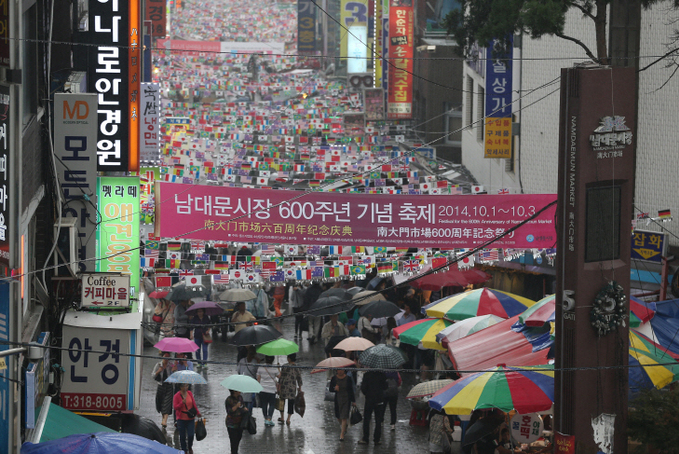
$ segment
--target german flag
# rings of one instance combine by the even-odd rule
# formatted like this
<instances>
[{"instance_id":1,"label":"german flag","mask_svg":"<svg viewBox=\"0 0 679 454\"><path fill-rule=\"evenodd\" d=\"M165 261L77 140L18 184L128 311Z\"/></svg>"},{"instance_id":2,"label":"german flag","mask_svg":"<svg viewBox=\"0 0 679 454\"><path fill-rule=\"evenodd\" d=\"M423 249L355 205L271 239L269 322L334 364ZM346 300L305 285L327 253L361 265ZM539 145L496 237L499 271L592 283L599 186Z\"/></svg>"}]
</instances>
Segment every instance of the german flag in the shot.
<instances>
[{"instance_id":1,"label":"german flag","mask_svg":"<svg viewBox=\"0 0 679 454\"><path fill-rule=\"evenodd\" d=\"M167 250L170 251L180 251L182 243L180 242L168 242L167 245Z\"/></svg>"},{"instance_id":2,"label":"german flag","mask_svg":"<svg viewBox=\"0 0 679 454\"><path fill-rule=\"evenodd\" d=\"M658 217L661 218L670 218L671 216L671 211L670 209L666 209L664 210L660 210L658 213Z\"/></svg>"},{"instance_id":3,"label":"german flag","mask_svg":"<svg viewBox=\"0 0 679 454\"><path fill-rule=\"evenodd\" d=\"M214 266L213 268L217 270L228 270L229 268L229 264L228 262L220 261L216 261L214 262Z\"/></svg>"}]
</instances>

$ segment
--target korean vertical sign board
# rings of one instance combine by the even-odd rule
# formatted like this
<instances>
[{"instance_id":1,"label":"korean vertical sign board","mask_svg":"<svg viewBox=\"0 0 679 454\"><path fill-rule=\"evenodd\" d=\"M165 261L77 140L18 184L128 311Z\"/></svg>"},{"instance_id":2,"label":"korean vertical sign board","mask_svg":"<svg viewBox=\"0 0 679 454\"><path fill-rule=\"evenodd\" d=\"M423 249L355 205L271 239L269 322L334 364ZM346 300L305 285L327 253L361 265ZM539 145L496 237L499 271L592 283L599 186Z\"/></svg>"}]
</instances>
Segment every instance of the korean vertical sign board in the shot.
<instances>
[{"instance_id":1,"label":"korean vertical sign board","mask_svg":"<svg viewBox=\"0 0 679 454\"><path fill-rule=\"evenodd\" d=\"M144 20L152 22L151 29L151 36L161 38L165 38L166 34L167 21L166 10L166 4L165 0L146 0L145 5L145 15Z\"/></svg>"},{"instance_id":2,"label":"korean vertical sign board","mask_svg":"<svg viewBox=\"0 0 679 454\"><path fill-rule=\"evenodd\" d=\"M412 4L412 0L391 0L389 11L389 45L388 94L387 119L412 119L413 77L414 35L414 16Z\"/></svg>"},{"instance_id":3,"label":"korean vertical sign board","mask_svg":"<svg viewBox=\"0 0 679 454\"><path fill-rule=\"evenodd\" d=\"M141 70L141 55L140 50L141 32L139 0L89 0L89 27L90 43L97 45L89 47L91 65L88 69L89 92L99 94L99 126L97 146L97 170L102 171L135 171L139 169L139 113Z\"/></svg>"},{"instance_id":4,"label":"korean vertical sign board","mask_svg":"<svg viewBox=\"0 0 679 454\"><path fill-rule=\"evenodd\" d=\"M99 210L102 217L98 230L97 252L98 264L96 271L106 273L115 273L130 275L130 298L137 299L140 282L140 256L139 252L140 230L140 219L139 212L140 202L139 177L100 177L98 194Z\"/></svg>"},{"instance_id":5,"label":"korean vertical sign board","mask_svg":"<svg viewBox=\"0 0 679 454\"><path fill-rule=\"evenodd\" d=\"M316 5L310 0L298 0L297 5L298 20L297 41L298 52L302 54L314 54L316 50Z\"/></svg>"},{"instance_id":6,"label":"korean vertical sign board","mask_svg":"<svg viewBox=\"0 0 679 454\"><path fill-rule=\"evenodd\" d=\"M141 128L140 135L140 163L147 166L160 164L160 149L161 145L160 122L160 87L158 83L141 83L141 98L140 109L141 119L140 124Z\"/></svg>"},{"instance_id":7,"label":"korean vertical sign board","mask_svg":"<svg viewBox=\"0 0 679 454\"><path fill-rule=\"evenodd\" d=\"M503 51L501 55L493 54L493 50L498 40L494 40L492 45L486 50L487 59L486 63L485 92L486 96L485 105L486 121L485 125L484 158L502 158L511 159L512 155L512 75L513 39L509 39L508 48Z\"/></svg>"},{"instance_id":8,"label":"korean vertical sign board","mask_svg":"<svg viewBox=\"0 0 679 454\"><path fill-rule=\"evenodd\" d=\"M80 271L93 271L96 265L94 260L96 240L97 166L98 103L96 94L83 94L57 93L54 97L54 151L58 158L56 163L59 184L66 202L83 199L83 203L70 203L64 208L62 216L77 219L78 245L77 253Z\"/></svg>"},{"instance_id":9,"label":"korean vertical sign board","mask_svg":"<svg viewBox=\"0 0 679 454\"><path fill-rule=\"evenodd\" d=\"M69 349L62 351L61 363L65 370L61 394L62 406L70 410L93 411L124 411L138 409L141 381L141 359L124 354L141 354L143 349L143 341L141 333L141 312L136 312L107 316L103 316L93 313L68 311L63 322L62 348Z\"/></svg>"},{"instance_id":10,"label":"korean vertical sign board","mask_svg":"<svg viewBox=\"0 0 679 454\"><path fill-rule=\"evenodd\" d=\"M6 276L9 268L9 260L10 254L8 225L10 225L8 200L9 174L10 163L9 161L11 140L9 127L10 121L10 92L9 87L0 84L0 187L2 191L0 205L0 271ZM9 439L9 415L10 381L4 378L0 378L0 451L8 449ZM0 282L0 341L9 342L10 299L9 282ZM9 377L9 369L4 364L13 360L11 356L0 361L0 376ZM10 349L8 344L0 342L0 351Z\"/></svg>"}]
</instances>

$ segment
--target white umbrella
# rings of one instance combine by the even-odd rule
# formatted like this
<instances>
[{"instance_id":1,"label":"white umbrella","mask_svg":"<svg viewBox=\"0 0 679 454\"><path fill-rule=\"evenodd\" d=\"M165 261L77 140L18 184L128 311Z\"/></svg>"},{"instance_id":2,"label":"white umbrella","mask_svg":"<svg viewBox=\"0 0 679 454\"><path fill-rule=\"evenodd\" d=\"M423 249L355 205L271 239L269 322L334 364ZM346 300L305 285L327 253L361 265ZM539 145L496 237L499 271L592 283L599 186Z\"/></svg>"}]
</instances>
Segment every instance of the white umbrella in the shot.
<instances>
[{"instance_id":1,"label":"white umbrella","mask_svg":"<svg viewBox=\"0 0 679 454\"><path fill-rule=\"evenodd\" d=\"M233 288L223 291L219 296L220 300L224 301L233 302L242 302L251 300L257 297L253 292L247 289L239 288Z\"/></svg>"}]
</instances>

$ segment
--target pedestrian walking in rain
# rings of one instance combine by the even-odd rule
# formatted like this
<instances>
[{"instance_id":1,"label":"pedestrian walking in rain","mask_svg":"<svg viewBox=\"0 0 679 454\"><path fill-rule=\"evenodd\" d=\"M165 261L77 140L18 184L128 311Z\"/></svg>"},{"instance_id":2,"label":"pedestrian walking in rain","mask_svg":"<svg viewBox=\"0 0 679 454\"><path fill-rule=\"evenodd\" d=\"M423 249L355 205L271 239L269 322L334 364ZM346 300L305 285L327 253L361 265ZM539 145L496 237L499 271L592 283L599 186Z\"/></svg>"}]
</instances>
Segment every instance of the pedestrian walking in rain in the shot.
<instances>
[{"instance_id":1,"label":"pedestrian walking in rain","mask_svg":"<svg viewBox=\"0 0 679 454\"><path fill-rule=\"evenodd\" d=\"M165 381L172 373L172 366L170 362L171 352L161 352L161 355L164 359L155 365L152 374L153 377L158 383L156 395L156 409L162 416L161 424L163 432L166 432L167 426L167 420L173 409L173 399L174 395L173 384Z\"/></svg>"},{"instance_id":2,"label":"pedestrian walking in rain","mask_svg":"<svg viewBox=\"0 0 679 454\"><path fill-rule=\"evenodd\" d=\"M237 373L240 375L244 375L257 380L257 378L259 363L257 356L255 347L251 346L247 346L247 355L238 362ZM251 412L255 402L255 393L247 393L242 395L243 400L249 412Z\"/></svg>"},{"instance_id":3,"label":"pedestrian walking in rain","mask_svg":"<svg viewBox=\"0 0 679 454\"><path fill-rule=\"evenodd\" d=\"M265 362L266 366L259 367L257 373L257 379L261 384L263 389L259 394L259 398L266 426L271 426L275 425L272 419L275 407L275 396L277 388L277 380L278 370L272 366L274 360L274 356L265 356Z\"/></svg>"},{"instance_id":4,"label":"pedestrian walking in rain","mask_svg":"<svg viewBox=\"0 0 679 454\"><path fill-rule=\"evenodd\" d=\"M291 417L294 413L294 402L297 395L302 389L302 377L299 369L294 367L288 367L295 365L296 358L296 354L287 355L288 362L288 366L283 366L279 375L278 388L279 397L284 400L287 400L287 420L284 422L289 426L291 423ZM279 423L283 424L284 411L281 409L280 414Z\"/></svg>"},{"instance_id":5,"label":"pedestrian walking in rain","mask_svg":"<svg viewBox=\"0 0 679 454\"><path fill-rule=\"evenodd\" d=\"M211 322L209 317L205 314L205 310L201 309L198 309L195 316L190 321L191 325L195 325L189 337L197 344L198 348L196 352L197 365L206 368L209 366L204 362L208 360L208 351L209 343L204 342L204 335L210 335L210 326L200 326L203 325L210 325ZM200 354L202 349L202 355Z\"/></svg>"},{"instance_id":6,"label":"pedestrian walking in rain","mask_svg":"<svg viewBox=\"0 0 679 454\"><path fill-rule=\"evenodd\" d=\"M225 406L227 414L225 422L230 441L231 454L238 454L239 446L243 434L242 419L249 416L249 412L244 403L241 393L238 391L230 390L230 396L225 399Z\"/></svg>"},{"instance_id":7,"label":"pedestrian walking in rain","mask_svg":"<svg viewBox=\"0 0 679 454\"><path fill-rule=\"evenodd\" d=\"M188 390L188 384L182 383L180 386L180 391L175 394L173 401L173 407L176 411L177 423L177 428L179 434L181 449L188 454L193 454L192 445L193 445L195 430L195 416L202 416L198 409L192 392Z\"/></svg>"},{"instance_id":8,"label":"pedestrian walking in rain","mask_svg":"<svg viewBox=\"0 0 679 454\"><path fill-rule=\"evenodd\" d=\"M352 407L356 405L354 389L354 384L352 378L347 375L346 371L342 369L338 369L330 381L329 390L335 393L334 404L335 415L339 422L341 428L339 441L344 441L347 429L349 415Z\"/></svg>"},{"instance_id":9,"label":"pedestrian walking in rain","mask_svg":"<svg viewBox=\"0 0 679 454\"><path fill-rule=\"evenodd\" d=\"M361 390L365 397L365 403L363 419L363 438L357 443L362 444L368 444L370 435L370 421L374 413L375 418L375 427L373 436L374 444L377 445L381 444L381 440L382 426L386 407L384 403L384 391L387 387L386 375L380 371L369 371L364 374L361 386Z\"/></svg>"}]
</instances>

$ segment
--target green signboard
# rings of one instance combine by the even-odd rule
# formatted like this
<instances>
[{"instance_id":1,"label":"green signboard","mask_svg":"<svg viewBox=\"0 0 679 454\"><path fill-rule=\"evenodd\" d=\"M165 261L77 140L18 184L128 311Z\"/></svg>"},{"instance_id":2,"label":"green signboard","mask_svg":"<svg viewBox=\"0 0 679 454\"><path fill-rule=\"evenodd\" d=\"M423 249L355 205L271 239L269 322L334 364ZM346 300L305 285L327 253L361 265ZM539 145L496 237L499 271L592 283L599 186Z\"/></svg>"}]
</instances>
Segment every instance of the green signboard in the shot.
<instances>
[{"instance_id":1,"label":"green signboard","mask_svg":"<svg viewBox=\"0 0 679 454\"><path fill-rule=\"evenodd\" d=\"M140 240L140 197L139 176L133 177L98 177L98 191L99 225L97 229L97 254L96 271L100 272L130 274L130 298L137 299L140 286L140 252L139 248Z\"/></svg>"}]
</instances>

